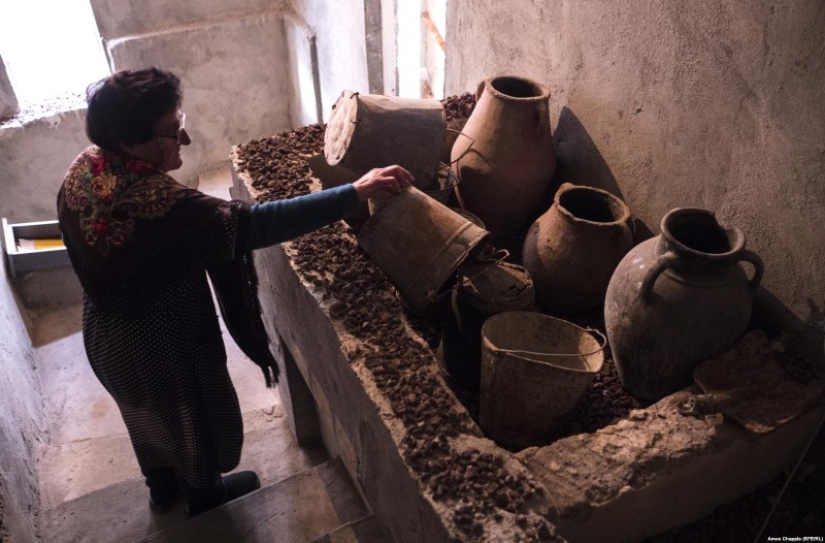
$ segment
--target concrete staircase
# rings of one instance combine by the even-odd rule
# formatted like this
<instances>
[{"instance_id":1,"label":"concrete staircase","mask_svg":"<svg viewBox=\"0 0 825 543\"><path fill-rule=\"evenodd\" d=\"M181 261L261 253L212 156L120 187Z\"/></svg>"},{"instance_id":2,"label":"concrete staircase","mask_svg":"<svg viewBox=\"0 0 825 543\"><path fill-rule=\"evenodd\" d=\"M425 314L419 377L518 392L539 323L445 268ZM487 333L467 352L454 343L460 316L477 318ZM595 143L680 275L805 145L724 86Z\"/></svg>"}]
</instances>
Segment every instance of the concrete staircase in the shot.
<instances>
[{"instance_id":1,"label":"concrete staircase","mask_svg":"<svg viewBox=\"0 0 825 543\"><path fill-rule=\"evenodd\" d=\"M227 542L250 543L292 543L322 541L348 541L364 543L387 541L361 500L340 459L335 458L309 470L297 474L188 521L172 526L144 539L140 543L222 543ZM358 538L362 524L368 526L371 539Z\"/></svg>"},{"instance_id":2,"label":"concrete staircase","mask_svg":"<svg viewBox=\"0 0 825 543\"><path fill-rule=\"evenodd\" d=\"M362 501L340 460L335 458L266 486L250 494L187 521L181 504L165 515L149 514L146 489L141 479L123 481L66 502L40 514L40 531L43 542L100 543L312 543L377 543L389 541Z\"/></svg>"},{"instance_id":3,"label":"concrete staircase","mask_svg":"<svg viewBox=\"0 0 825 543\"><path fill-rule=\"evenodd\" d=\"M265 388L259 368L250 362L225 333L230 374L237 389L244 420L245 439L239 470L253 469L262 481L262 489L188 521L182 503L164 515L150 513L147 491L116 405L95 378L86 360L79 328L80 306L53 310L35 316L33 335L48 422L49 444L41 450L39 468L42 508L38 515L41 540L46 543L223 542L381 543L389 540L371 516L339 459L330 459L323 445L299 448L283 412L277 390Z\"/></svg>"}]
</instances>

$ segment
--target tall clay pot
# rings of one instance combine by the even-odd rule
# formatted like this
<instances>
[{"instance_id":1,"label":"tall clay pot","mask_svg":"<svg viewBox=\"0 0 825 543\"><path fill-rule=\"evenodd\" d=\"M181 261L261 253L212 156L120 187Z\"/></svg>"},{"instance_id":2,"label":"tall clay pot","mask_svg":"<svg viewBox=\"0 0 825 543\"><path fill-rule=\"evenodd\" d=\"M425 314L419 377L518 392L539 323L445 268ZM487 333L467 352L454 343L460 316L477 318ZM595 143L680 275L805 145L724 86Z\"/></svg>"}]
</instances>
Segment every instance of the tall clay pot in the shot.
<instances>
[{"instance_id":1,"label":"tall clay pot","mask_svg":"<svg viewBox=\"0 0 825 543\"><path fill-rule=\"evenodd\" d=\"M628 224L630 213L628 206L619 198L601 189L564 183L559 189L549 210L533 223L525 239L523 249L523 262L534 281L537 297L545 308L556 314L571 314L587 312L596 308L603 302L608 284L617 265L633 245L633 236Z\"/></svg>"},{"instance_id":2,"label":"tall clay pot","mask_svg":"<svg viewBox=\"0 0 825 543\"><path fill-rule=\"evenodd\" d=\"M495 237L502 237L518 232L533 215L537 207L548 193L552 176L556 167L549 115L549 90L534 81L517 77L505 76L489 78L481 84L477 92L477 103L461 133L466 137L459 137L453 147L451 155L452 169L460 180L458 191L465 207L480 218Z\"/></svg>"},{"instance_id":3,"label":"tall clay pot","mask_svg":"<svg viewBox=\"0 0 825 543\"><path fill-rule=\"evenodd\" d=\"M625 389L641 400L654 401L691 384L693 368L701 361L720 352L730 345L746 330L751 313L754 292L762 278L763 264L757 255L745 249L745 236L739 228L723 229L711 211L692 208L679 208L669 212L661 222L661 235L642 243L629 252L616 269L607 290L605 306L605 321L608 338L619 375ZM749 280L739 261L751 262L755 271Z\"/></svg>"}]
</instances>

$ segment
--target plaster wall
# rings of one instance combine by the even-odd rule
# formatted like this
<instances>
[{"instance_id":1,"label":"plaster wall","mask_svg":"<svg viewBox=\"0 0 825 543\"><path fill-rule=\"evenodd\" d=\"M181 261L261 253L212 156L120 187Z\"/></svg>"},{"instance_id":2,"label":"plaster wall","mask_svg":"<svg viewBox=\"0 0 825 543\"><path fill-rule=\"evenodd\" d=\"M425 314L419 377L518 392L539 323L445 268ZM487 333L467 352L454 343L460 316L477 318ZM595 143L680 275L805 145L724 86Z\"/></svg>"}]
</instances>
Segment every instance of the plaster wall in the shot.
<instances>
[{"instance_id":1,"label":"plaster wall","mask_svg":"<svg viewBox=\"0 0 825 543\"><path fill-rule=\"evenodd\" d=\"M52 115L22 124L0 128L0 189L2 193L0 200L0 215L13 223L39 221L56 219L56 196L69 165L82 150L90 144L85 134L85 109Z\"/></svg>"},{"instance_id":2,"label":"plaster wall","mask_svg":"<svg viewBox=\"0 0 825 543\"><path fill-rule=\"evenodd\" d=\"M37 451L42 442L44 424L40 384L34 372L35 356L24 319L19 311L4 269L0 275L0 467L0 540L27 543L36 541L36 528L33 512L40 508L39 488L36 463Z\"/></svg>"},{"instance_id":3,"label":"plaster wall","mask_svg":"<svg viewBox=\"0 0 825 543\"><path fill-rule=\"evenodd\" d=\"M321 108L320 83L317 49L315 32L297 14L289 13L284 17L284 26L288 48L289 60L288 64L291 89L290 98L290 117L293 127L299 127L323 122L323 112Z\"/></svg>"},{"instance_id":4,"label":"plaster wall","mask_svg":"<svg viewBox=\"0 0 825 543\"><path fill-rule=\"evenodd\" d=\"M176 28L113 40L107 44L113 70L129 69L154 65L173 71L181 78L184 95L183 109L187 112L187 130L192 138L192 144L183 150L184 166L173 174L177 180L189 185L196 185L198 172L227 163L232 145L291 128L289 103L290 89L287 50L282 13L277 12L264 12L256 14Z\"/></svg>"},{"instance_id":5,"label":"plaster wall","mask_svg":"<svg viewBox=\"0 0 825 543\"><path fill-rule=\"evenodd\" d=\"M293 0L293 10L315 31L319 68L321 105L324 121L328 120L335 102L344 89L366 93L370 91L367 64L367 50L365 34L365 13L364 0L342 0L333 4L322 0Z\"/></svg>"},{"instance_id":6,"label":"plaster wall","mask_svg":"<svg viewBox=\"0 0 825 543\"><path fill-rule=\"evenodd\" d=\"M510 74L529 77L551 88L551 114L562 179L576 183L600 186L624 197L633 212L656 234L661 217L672 208L694 206L714 210L722 223L743 228L749 248L760 254L767 268L758 299L771 317L805 332L811 344L821 355L825 306L825 275L821 274L825 243L821 227L825 217L825 6L820 0L764 2L727 0L687 3L671 0L629 0L619 3L607 1L448 0L447 95L473 90L486 76Z\"/></svg>"},{"instance_id":7,"label":"plaster wall","mask_svg":"<svg viewBox=\"0 0 825 543\"><path fill-rule=\"evenodd\" d=\"M90 0L101 37L106 40L158 31L225 17L234 17L241 13L250 13L268 10L283 10L287 4L287 0L233 0L229 1L213 0L155 0L136 2L125 2L121 0Z\"/></svg>"},{"instance_id":8,"label":"plaster wall","mask_svg":"<svg viewBox=\"0 0 825 543\"><path fill-rule=\"evenodd\" d=\"M290 80L283 17L276 9L282 2L255 0L236 0L230 3L205 3L187 2L182 5L159 1L140 3L140 9L127 2L92 2L103 36L112 36L117 32L136 33L156 24L152 32L107 40L107 50L113 70L158 65L175 71L182 79L188 128L194 143L183 151L184 167L173 175L180 181L191 186L197 185L198 173L226 163L232 145L290 128ZM81 109L34 120L28 119L4 125L0 132L0 184L3 194L0 204L0 215L15 223L53 219L55 195L70 163L89 143L85 135L85 110ZM265 8L271 10L250 13L250 9Z\"/></svg>"},{"instance_id":9,"label":"plaster wall","mask_svg":"<svg viewBox=\"0 0 825 543\"><path fill-rule=\"evenodd\" d=\"M0 119L17 114L19 111L18 102L12 89L2 57L0 55Z\"/></svg>"}]
</instances>

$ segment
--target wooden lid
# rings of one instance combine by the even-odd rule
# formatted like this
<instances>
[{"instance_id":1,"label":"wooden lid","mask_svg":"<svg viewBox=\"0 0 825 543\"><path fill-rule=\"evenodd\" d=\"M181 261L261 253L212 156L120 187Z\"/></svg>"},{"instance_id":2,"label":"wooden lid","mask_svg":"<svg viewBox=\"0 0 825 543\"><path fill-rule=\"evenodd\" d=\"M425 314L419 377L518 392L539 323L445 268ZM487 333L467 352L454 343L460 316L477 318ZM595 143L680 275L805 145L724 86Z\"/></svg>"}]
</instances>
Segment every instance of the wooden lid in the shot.
<instances>
[{"instance_id":1,"label":"wooden lid","mask_svg":"<svg viewBox=\"0 0 825 543\"><path fill-rule=\"evenodd\" d=\"M326 128L324 142L324 154L329 165L336 165L345 159L347 151L352 141L354 132L357 125L358 101L358 93L350 90L345 90L335 103L332 114Z\"/></svg>"}]
</instances>

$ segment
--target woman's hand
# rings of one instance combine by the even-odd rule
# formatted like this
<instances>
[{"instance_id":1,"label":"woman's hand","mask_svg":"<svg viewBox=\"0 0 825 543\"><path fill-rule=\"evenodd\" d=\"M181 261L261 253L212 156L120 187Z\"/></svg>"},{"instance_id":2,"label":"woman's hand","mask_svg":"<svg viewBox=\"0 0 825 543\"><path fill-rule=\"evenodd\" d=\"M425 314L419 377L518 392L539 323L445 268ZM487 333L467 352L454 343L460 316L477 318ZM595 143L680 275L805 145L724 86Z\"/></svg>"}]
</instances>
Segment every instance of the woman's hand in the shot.
<instances>
[{"instance_id":1,"label":"woman's hand","mask_svg":"<svg viewBox=\"0 0 825 543\"><path fill-rule=\"evenodd\" d=\"M411 173L399 165L393 165L382 168L375 168L353 183L360 201L365 201L370 198L375 196L382 192L399 193L405 188L411 185L414 179Z\"/></svg>"}]
</instances>

